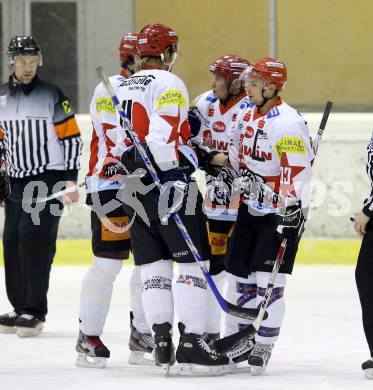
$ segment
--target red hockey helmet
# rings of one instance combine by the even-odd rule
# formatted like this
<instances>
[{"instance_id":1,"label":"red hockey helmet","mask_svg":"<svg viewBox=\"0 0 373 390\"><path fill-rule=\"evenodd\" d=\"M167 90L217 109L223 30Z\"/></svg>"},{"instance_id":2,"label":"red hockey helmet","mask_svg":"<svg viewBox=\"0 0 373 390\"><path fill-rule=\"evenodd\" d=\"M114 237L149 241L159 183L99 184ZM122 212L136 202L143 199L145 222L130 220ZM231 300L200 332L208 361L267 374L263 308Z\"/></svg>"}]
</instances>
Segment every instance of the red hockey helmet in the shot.
<instances>
[{"instance_id":1,"label":"red hockey helmet","mask_svg":"<svg viewBox=\"0 0 373 390\"><path fill-rule=\"evenodd\" d=\"M138 35L139 34L132 33L128 33L123 36L123 37L120 42L119 49L119 54L120 62L123 63L133 62L134 56L138 56L139 54L139 50L137 45Z\"/></svg>"},{"instance_id":2,"label":"red hockey helmet","mask_svg":"<svg viewBox=\"0 0 373 390\"><path fill-rule=\"evenodd\" d=\"M247 80L249 78L254 78L259 79L264 81L266 85L270 84L272 83L276 85L278 91L282 90L284 85L287 80L287 71L286 67L284 63L274 58L266 57L259 60L252 66L243 72L242 77L243 80Z\"/></svg>"},{"instance_id":3,"label":"red hockey helmet","mask_svg":"<svg viewBox=\"0 0 373 390\"><path fill-rule=\"evenodd\" d=\"M177 34L170 28L161 24L157 23L150 25L146 25L143 27L138 35L138 42L139 52L141 57L148 56L153 56L157 57L163 55L167 47L171 47L172 53L176 54L178 50L178 44L179 40Z\"/></svg>"},{"instance_id":4,"label":"red hockey helmet","mask_svg":"<svg viewBox=\"0 0 373 390\"><path fill-rule=\"evenodd\" d=\"M243 71L249 67L250 63L245 59L236 55L226 55L216 60L210 67L210 71L214 74L222 76L226 79L228 83L231 83L234 79L238 79Z\"/></svg>"}]
</instances>

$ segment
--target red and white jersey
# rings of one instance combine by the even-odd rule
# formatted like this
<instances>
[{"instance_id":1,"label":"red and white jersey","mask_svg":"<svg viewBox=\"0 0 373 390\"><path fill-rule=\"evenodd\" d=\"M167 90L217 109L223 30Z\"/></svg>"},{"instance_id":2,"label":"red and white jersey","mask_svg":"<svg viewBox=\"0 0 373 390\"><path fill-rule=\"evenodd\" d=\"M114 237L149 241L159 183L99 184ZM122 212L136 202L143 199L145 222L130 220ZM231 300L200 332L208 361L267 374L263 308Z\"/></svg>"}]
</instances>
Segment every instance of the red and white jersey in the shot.
<instances>
[{"instance_id":1,"label":"red and white jersey","mask_svg":"<svg viewBox=\"0 0 373 390\"><path fill-rule=\"evenodd\" d=\"M189 106L189 99L187 90L182 80L168 71L156 69L150 69L140 71L120 83L117 92L118 99L129 119L141 142L146 142L153 156L156 163L161 170L168 170L179 165L179 154L178 149L179 145L185 144L191 133L187 117Z\"/></svg>"},{"instance_id":2,"label":"red and white jersey","mask_svg":"<svg viewBox=\"0 0 373 390\"><path fill-rule=\"evenodd\" d=\"M293 202L297 199L301 199L303 208L308 206L309 185L311 180L311 163L314 158L307 124L299 113L279 98L276 105L264 115L259 113L256 105L248 104L241 111L235 124L236 129L234 133L233 143L229 150L229 158L233 168L237 171L241 168L249 169L258 181L267 184L276 192L286 197L287 202ZM252 200L246 199L245 202L254 210L261 213L272 213L277 211L277 204L269 201Z\"/></svg>"},{"instance_id":3,"label":"red and white jersey","mask_svg":"<svg viewBox=\"0 0 373 390\"><path fill-rule=\"evenodd\" d=\"M220 100L215 97L212 91L207 91L194 99L190 106L196 106L204 119L199 132L195 138L199 139L213 150L228 153L229 147L233 140L234 131L236 131L234 124L237 118L240 107L241 108L245 107L250 102L244 93L231 100L226 104L223 104ZM226 206L217 204L210 199L208 195L212 192L208 190L204 200L204 207L206 214L210 219L235 221L237 217L237 212L239 205L239 199L236 201L232 199L230 204ZM210 175L206 174L206 186L213 185L213 179Z\"/></svg>"},{"instance_id":4,"label":"red and white jersey","mask_svg":"<svg viewBox=\"0 0 373 390\"><path fill-rule=\"evenodd\" d=\"M196 97L191 104L191 107L196 106L204 119L198 134L195 138L203 140L204 144L208 146L213 150L227 152L230 144L233 138L233 129L232 124L236 119L238 110L244 100L248 102L248 98L242 94L231 100L226 104L224 104L214 96L213 92L210 90Z\"/></svg>"},{"instance_id":5,"label":"red and white jersey","mask_svg":"<svg viewBox=\"0 0 373 390\"><path fill-rule=\"evenodd\" d=\"M104 164L111 160L115 163L115 160L119 160L121 155L131 143L122 127L117 125L117 115L116 110L111 98L102 83L96 86L90 105L90 112L93 128L90 149L89 171L86 178L87 193L95 192L100 190L111 190L120 188L121 183L105 176L103 170ZM116 75L108 78L117 94L119 84L120 86L126 78L120 75Z\"/></svg>"}]
</instances>

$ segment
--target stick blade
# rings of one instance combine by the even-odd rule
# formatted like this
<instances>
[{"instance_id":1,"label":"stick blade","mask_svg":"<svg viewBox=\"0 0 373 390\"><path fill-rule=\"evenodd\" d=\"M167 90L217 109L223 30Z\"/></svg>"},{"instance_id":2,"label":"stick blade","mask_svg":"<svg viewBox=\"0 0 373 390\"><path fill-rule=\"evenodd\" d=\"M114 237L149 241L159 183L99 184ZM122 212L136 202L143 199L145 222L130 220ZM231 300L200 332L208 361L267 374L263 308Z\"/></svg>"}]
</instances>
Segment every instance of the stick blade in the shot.
<instances>
[{"instance_id":1,"label":"stick blade","mask_svg":"<svg viewBox=\"0 0 373 390\"><path fill-rule=\"evenodd\" d=\"M237 317L253 320L258 316L259 310L259 309L250 308L246 308L239 306L233 305L232 303L226 302L227 305L226 310L227 313ZM265 313L263 318L266 319L268 315L269 314Z\"/></svg>"}]
</instances>

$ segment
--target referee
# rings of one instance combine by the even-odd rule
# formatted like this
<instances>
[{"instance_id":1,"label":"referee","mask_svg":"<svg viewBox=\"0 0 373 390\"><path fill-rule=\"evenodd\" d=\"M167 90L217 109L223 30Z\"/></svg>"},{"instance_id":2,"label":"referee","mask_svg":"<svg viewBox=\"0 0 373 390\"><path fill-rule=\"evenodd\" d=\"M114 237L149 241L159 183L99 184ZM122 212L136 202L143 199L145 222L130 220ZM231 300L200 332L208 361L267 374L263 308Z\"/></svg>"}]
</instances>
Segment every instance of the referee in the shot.
<instances>
[{"instance_id":1,"label":"referee","mask_svg":"<svg viewBox=\"0 0 373 390\"><path fill-rule=\"evenodd\" d=\"M370 352L371 358L362 364L362 368L365 374L368 379L373 379L373 218L373 136L367 148L368 152L367 172L372 186L372 190L370 196L366 199L362 210L355 218L355 222L354 227L356 232L363 237L362 243L359 254L355 274L356 282L360 300L362 311L363 326Z\"/></svg>"},{"instance_id":2,"label":"referee","mask_svg":"<svg viewBox=\"0 0 373 390\"><path fill-rule=\"evenodd\" d=\"M5 150L6 170L9 178L0 177L3 182L9 179L11 192L5 202L5 221L3 239L6 291L10 303L13 307L13 312L0 316L0 331L8 333L16 332L19 337L37 336L41 333L47 312L47 295L51 265L55 254L58 225L63 206L59 200L37 203L31 200L37 196L41 198L64 186L69 187L76 185L82 144L78 126L72 109L67 98L57 86L40 80L37 75L38 67L42 65L41 49L31 36L14 36L8 47L9 66L12 73L7 83L0 85L0 138L2 146ZM76 189L63 197L63 204L78 201L78 193ZM38 193L29 189L45 188L45 194ZM38 210L37 217L31 211Z\"/></svg>"}]
</instances>

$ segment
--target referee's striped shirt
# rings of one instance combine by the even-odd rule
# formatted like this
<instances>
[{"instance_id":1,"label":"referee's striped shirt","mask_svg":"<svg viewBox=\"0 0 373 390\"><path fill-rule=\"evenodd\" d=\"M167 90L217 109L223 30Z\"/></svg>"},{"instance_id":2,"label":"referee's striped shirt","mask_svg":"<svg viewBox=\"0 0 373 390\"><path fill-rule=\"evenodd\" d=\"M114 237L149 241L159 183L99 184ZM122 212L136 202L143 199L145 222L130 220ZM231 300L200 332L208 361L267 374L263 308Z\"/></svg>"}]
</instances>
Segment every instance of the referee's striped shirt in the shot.
<instances>
[{"instance_id":1,"label":"referee's striped shirt","mask_svg":"<svg viewBox=\"0 0 373 390\"><path fill-rule=\"evenodd\" d=\"M364 200L364 205L363 210L364 214L370 217L373 217L373 134L370 142L367 147L368 154L368 158L366 168L372 187L372 190L368 198Z\"/></svg>"},{"instance_id":2,"label":"referee's striped shirt","mask_svg":"<svg viewBox=\"0 0 373 390\"><path fill-rule=\"evenodd\" d=\"M80 163L82 143L79 129L73 112L66 97L59 88L54 85L41 81L37 76L30 84L21 86L15 82L11 76L9 82L0 86L0 140L6 151L7 168L9 176L16 178L22 178L37 175L49 170L56 170L65 171L65 180L76 180Z\"/></svg>"}]
</instances>

